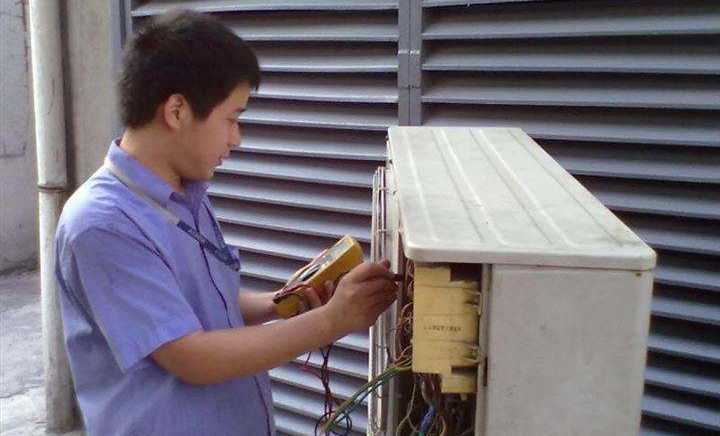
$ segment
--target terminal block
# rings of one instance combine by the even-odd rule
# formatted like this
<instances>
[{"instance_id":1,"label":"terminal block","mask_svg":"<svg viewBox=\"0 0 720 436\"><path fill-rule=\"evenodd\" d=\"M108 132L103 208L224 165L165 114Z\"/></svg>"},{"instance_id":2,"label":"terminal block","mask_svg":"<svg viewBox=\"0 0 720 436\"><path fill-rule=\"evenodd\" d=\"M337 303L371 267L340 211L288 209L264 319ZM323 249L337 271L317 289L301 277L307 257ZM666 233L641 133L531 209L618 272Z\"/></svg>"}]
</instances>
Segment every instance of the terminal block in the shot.
<instances>
[{"instance_id":1,"label":"terminal block","mask_svg":"<svg viewBox=\"0 0 720 436\"><path fill-rule=\"evenodd\" d=\"M446 393L472 393L477 391L478 365L481 360L481 351L478 346L481 297L478 280L459 279L452 276L452 270L449 265L439 266L416 264L414 273L413 308L413 361L412 368L414 372L439 374L441 378L441 392Z\"/></svg>"}]
</instances>

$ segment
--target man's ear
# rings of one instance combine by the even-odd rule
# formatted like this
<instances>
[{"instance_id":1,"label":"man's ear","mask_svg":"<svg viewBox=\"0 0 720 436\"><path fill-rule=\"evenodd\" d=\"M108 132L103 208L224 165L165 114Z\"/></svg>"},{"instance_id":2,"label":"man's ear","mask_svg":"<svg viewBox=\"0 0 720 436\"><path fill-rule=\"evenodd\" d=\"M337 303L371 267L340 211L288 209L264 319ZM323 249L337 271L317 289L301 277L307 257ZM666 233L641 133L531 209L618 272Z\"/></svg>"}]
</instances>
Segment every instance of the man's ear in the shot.
<instances>
[{"instance_id":1,"label":"man's ear","mask_svg":"<svg viewBox=\"0 0 720 436\"><path fill-rule=\"evenodd\" d=\"M172 94L160 107L162 117L169 128L173 130L179 130L187 123L192 114L189 104L183 95L179 94Z\"/></svg>"}]
</instances>

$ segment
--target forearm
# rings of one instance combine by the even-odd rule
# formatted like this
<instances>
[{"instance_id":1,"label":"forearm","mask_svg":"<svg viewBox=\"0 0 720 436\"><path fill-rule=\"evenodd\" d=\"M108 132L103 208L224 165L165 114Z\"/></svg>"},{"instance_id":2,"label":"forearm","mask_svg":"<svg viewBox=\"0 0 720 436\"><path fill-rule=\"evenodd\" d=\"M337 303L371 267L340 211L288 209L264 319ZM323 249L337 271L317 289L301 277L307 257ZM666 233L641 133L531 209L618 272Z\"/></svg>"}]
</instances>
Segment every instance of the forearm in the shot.
<instances>
[{"instance_id":1,"label":"forearm","mask_svg":"<svg viewBox=\"0 0 720 436\"><path fill-rule=\"evenodd\" d=\"M274 293L270 292L256 292L240 290L237 300L239 307L244 319L245 325L250 326L264 323L276 319L277 315L275 311L275 305L272 300Z\"/></svg>"},{"instance_id":2,"label":"forearm","mask_svg":"<svg viewBox=\"0 0 720 436\"><path fill-rule=\"evenodd\" d=\"M366 262L354 269L341 279L330 300L324 306L316 294L312 306L316 308L289 319L267 324L206 332L197 332L163 345L151 354L154 360L163 368L189 384L212 384L246 376L281 365L306 352L331 343L349 332L368 328L395 299L396 289L392 282L398 278L388 269L389 262L373 263ZM263 311L248 310L251 319L257 321L263 318Z\"/></svg>"},{"instance_id":3,"label":"forearm","mask_svg":"<svg viewBox=\"0 0 720 436\"><path fill-rule=\"evenodd\" d=\"M186 382L194 384L207 384L218 383L264 371L283 364L308 351L329 344L342 335L324 308L319 308L290 319L263 325L196 333L165 345L152 354L161 366Z\"/></svg>"}]
</instances>

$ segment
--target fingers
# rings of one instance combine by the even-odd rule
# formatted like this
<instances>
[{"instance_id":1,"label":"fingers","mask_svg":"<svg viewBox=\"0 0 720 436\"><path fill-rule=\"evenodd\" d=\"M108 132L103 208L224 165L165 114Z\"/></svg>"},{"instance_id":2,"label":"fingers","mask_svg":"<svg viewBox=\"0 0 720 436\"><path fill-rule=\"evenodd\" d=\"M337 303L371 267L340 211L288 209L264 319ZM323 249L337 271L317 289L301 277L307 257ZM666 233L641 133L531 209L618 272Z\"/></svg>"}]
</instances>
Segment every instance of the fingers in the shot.
<instances>
[{"instance_id":1,"label":"fingers","mask_svg":"<svg viewBox=\"0 0 720 436\"><path fill-rule=\"evenodd\" d=\"M374 303L371 307L370 311L373 315L374 319L372 321L374 322L380 314L384 312L393 304L396 299L396 294L390 294L390 297L385 296Z\"/></svg>"},{"instance_id":2,"label":"fingers","mask_svg":"<svg viewBox=\"0 0 720 436\"><path fill-rule=\"evenodd\" d=\"M392 273L392 277L389 279L396 282L404 280L403 279L403 275L394 273L390 270L391 266L391 262L387 259L384 259L379 262L378 263L384 268L388 270Z\"/></svg>"},{"instance_id":3,"label":"fingers","mask_svg":"<svg viewBox=\"0 0 720 436\"><path fill-rule=\"evenodd\" d=\"M392 293L390 297L385 296L373 304L372 309L377 313L381 313L385 311L389 306L393 304L396 299L395 295Z\"/></svg>"},{"instance_id":4,"label":"fingers","mask_svg":"<svg viewBox=\"0 0 720 436\"><path fill-rule=\"evenodd\" d=\"M369 297L372 297L376 295L380 296L387 295L393 295L397 292L397 287L395 283L391 282L386 279L382 278L376 278L358 284L359 288Z\"/></svg>"},{"instance_id":5,"label":"fingers","mask_svg":"<svg viewBox=\"0 0 720 436\"><path fill-rule=\"evenodd\" d=\"M385 311L397 298L397 293L388 293L386 294L377 294L371 297L368 304L371 313L380 313Z\"/></svg>"},{"instance_id":6,"label":"fingers","mask_svg":"<svg viewBox=\"0 0 720 436\"><path fill-rule=\"evenodd\" d=\"M325 293L322 299L324 303L328 302L333 295L335 291L335 284L331 281L326 281L324 284L324 289Z\"/></svg>"},{"instance_id":7,"label":"fingers","mask_svg":"<svg viewBox=\"0 0 720 436\"><path fill-rule=\"evenodd\" d=\"M303 293L306 297L310 305L310 308L313 309L322 306L322 301L316 290L312 288L307 288L303 290Z\"/></svg>"},{"instance_id":8,"label":"fingers","mask_svg":"<svg viewBox=\"0 0 720 436\"><path fill-rule=\"evenodd\" d=\"M401 277L389 270L390 263L387 260L377 263L366 262L356 267L348 274L348 278L356 282L361 282L376 278L383 278L392 281L397 281L401 279Z\"/></svg>"}]
</instances>

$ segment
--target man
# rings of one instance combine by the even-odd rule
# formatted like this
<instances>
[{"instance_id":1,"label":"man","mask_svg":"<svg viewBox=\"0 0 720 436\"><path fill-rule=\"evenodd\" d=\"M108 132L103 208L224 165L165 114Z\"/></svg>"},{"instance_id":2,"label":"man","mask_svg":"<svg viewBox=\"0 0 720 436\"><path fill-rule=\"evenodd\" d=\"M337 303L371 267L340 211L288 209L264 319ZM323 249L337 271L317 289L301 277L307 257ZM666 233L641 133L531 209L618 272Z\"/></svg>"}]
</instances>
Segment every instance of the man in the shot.
<instances>
[{"instance_id":1,"label":"man","mask_svg":"<svg viewBox=\"0 0 720 436\"><path fill-rule=\"evenodd\" d=\"M88 435L265 435L274 433L270 390L266 371L311 350L330 343L349 332L366 329L396 298L387 263L365 263L343 277L330 297L308 291L313 309L288 320L262 324L276 317L271 295L240 291L238 258L224 243L205 190L214 170L242 139L236 117L247 108L250 90L259 86L260 74L256 57L241 39L212 18L189 12L175 12L150 24L128 44L119 87L122 117L126 127L123 137L110 145L105 165L77 190L65 206L57 232L57 268L66 341L77 397Z\"/></svg>"}]
</instances>

